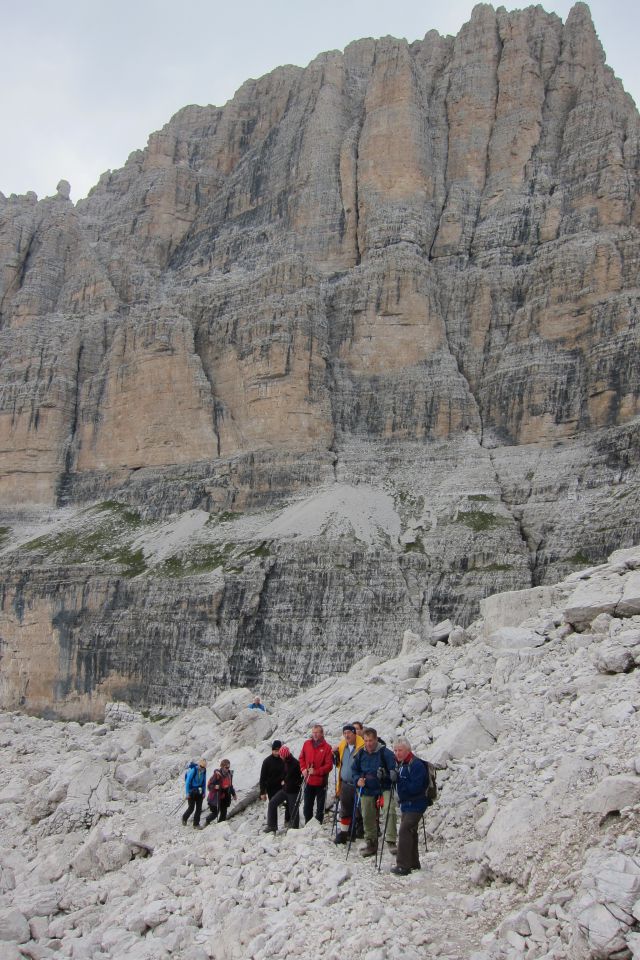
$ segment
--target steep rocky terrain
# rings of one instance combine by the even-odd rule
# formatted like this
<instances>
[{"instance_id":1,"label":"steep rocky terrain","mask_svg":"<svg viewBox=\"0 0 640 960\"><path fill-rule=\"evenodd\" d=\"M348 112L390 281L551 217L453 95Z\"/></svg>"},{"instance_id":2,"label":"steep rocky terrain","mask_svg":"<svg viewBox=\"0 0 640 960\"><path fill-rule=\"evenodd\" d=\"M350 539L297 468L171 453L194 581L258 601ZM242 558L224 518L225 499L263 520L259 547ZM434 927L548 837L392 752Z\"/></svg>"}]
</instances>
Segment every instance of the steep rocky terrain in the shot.
<instances>
[{"instance_id":1,"label":"steep rocky terrain","mask_svg":"<svg viewBox=\"0 0 640 960\"><path fill-rule=\"evenodd\" d=\"M272 692L296 689L345 666L338 638L347 628L355 652L395 653L405 627L425 635L443 617L469 624L483 595L548 582L640 540L638 302L640 121L634 105L608 67L586 6L578 2L565 22L537 7L511 12L480 4L456 38L427 33L422 41L362 40L319 57L305 69L285 67L245 84L224 108L188 106L74 207L64 181L53 198L0 197L0 493L4 572L0 630L0 704L73 716L96 716L115 695L134 703L184 706L195 695L204 703L226 685L265 682ZM164 524L189 529L194 512L211 517L206 535L162 556L147 546ZM325 519L314 526L302 518L311 510Z\"/></svg>"},{"instance_id":2,"label":"steep rocky terrain","mask_svg":"<svg viewBox=\"0 0 640 960\"><path fill-rule=\"evenodd\" d=\"M400 655L388 662L369 654L340 679L331 678L288 701L268 701L266 715L248 710L249 689L226 690L214 704L171 717L144 717L123 703L111 703L100 723L48 721L5 711L0 716L0 951L5 959L68 957L77 960L208 960L265 960L270 957L381 960L416 960L425 956L469 960L639 960L640 948L640 548L615 553L606 564L575 574L559 584L497 595L483 602L483 617L466 628L448 626L429 644L407 630ZM394 859L385 852L379 873L354 845L348 856L331 842L331 821L264 836L264 806L255 798L259 766L276 734L298 752L312 722L323 721L329 741L336 744L343 723L354 718L375 724L389 742L398 733L408 736L419 753L439 764L439 799L426 815L428 852L420 839L422 870L402 879L389 874ZM238 796L236 816L198 832L180 824L186 763L203 753L212 767L225 755L232 759Z\"/></svg>"}]
</instances>

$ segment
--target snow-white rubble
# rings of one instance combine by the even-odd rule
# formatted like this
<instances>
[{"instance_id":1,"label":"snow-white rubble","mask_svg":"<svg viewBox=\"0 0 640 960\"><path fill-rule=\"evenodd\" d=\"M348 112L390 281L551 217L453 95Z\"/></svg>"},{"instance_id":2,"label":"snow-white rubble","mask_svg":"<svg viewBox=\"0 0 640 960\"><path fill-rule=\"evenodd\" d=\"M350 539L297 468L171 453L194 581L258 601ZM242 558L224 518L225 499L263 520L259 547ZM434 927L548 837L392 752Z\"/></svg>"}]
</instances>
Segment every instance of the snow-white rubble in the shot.
<instances>
[{"instance_id":1,"label":"snow-white rubble","mask_svg":"<svg viewBox=\"0 0 640 960\"><path fill-rule=\"evenodd\" d=\"M449 624L442 638L407 636L399 657L382 664L372 657L284 703L267 705L269 712L249 711L250 690L228 691L214 704L172 718L150 721L124 704L110 705L104 724L53 722L16 714L0 714L0 957L9 959L46 957L217 960L281 958L445 958L567 960L640 958L640 551L616 552L607 564L571 577L561 585L492 598L483 604L484 619L464 630ZM401 731L422 755L439 764L440 797L425 818L429 851L421 850L422 870L402 879L389 873L394 859L386 852L380 873L353 845L349 858L331 840L331 819L272 836L263 834L265 806L255 797L260 763L276 735L297 752L313 721L323 722L329 742L337 743L344 721L372 722L388 742ZM185 766L203 754L213 767L225 754L231 758L241 813L199 831L180 823Z\"/></svg>"}]
</instances>

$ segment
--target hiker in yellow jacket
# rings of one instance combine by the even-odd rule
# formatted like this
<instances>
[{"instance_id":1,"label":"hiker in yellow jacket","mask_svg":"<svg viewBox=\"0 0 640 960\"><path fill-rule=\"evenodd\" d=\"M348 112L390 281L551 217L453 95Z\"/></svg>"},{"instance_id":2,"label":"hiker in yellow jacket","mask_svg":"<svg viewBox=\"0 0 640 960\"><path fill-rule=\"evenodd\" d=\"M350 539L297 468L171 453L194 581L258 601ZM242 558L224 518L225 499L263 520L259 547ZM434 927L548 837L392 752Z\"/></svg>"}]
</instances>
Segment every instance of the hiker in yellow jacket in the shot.
<instances>
[{"instance_id":1,"label":"hiker in yellow jacket","mask_svg":"<svg viewBox=\"0 0 640 960\"><path fill-rule=\"evenodd\" d=\"M337 778L336 793L340 800L340 814L339 827L334 843L339 844L348 842L353 817L355 813L355 804L356 790L354 778L352 774L353 760L358 751L362 749L364 742L363 738L357 735L355 726L351 723L343 725L343 737L335 751L337 758Z\"/></svg>"}]
</instances>

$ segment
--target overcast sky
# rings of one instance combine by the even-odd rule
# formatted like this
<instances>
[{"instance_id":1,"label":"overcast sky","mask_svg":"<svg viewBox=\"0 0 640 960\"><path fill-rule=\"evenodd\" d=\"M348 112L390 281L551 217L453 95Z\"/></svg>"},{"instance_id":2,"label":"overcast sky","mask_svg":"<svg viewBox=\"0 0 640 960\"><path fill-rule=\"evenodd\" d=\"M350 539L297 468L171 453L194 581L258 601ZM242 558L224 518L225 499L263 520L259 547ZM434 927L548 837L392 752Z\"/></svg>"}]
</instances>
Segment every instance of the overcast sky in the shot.
<instances>
[{"instance_id":1,"label":"overcast sky","mask_svg":"<svg viewBox=\"0 0 640 960\"><path fill-rule=\"evenodd\" d=\"M190 103L223 105L247 78L257 77L286 62L304 66L321 51L343 48L354 39L390 35L420 40L430 28L454 35L468 18L475 3L465 0L289 0L181 0L42 0L0 0L3 48L0 64L0 190L6 195L34 190L42 197L53 194L60 178L70 180L73 200L84 197L103 171L121 167L131 151L145 146L149 134L163 126L178 109ZM640 3L636 0L591 0L592 16L610 65L639 104L640 100L638 41L640 34ZM572 4L568 1L542 3L565 19ZM505 6L526 6L522 0Z\"/></svg>"}]
</instances>

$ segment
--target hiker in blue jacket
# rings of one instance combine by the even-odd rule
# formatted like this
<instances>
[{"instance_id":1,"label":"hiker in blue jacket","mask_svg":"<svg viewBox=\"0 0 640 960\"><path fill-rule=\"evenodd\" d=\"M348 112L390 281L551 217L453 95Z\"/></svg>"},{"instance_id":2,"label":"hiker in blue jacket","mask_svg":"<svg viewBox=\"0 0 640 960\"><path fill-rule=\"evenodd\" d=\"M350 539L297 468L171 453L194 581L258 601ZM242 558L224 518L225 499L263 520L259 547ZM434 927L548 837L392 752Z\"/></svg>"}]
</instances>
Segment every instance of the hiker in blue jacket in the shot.
<instances>
[{"instance_id":1,"label":"hiker in blue jacket","mask_svg":"<svg viewBox=\"0 0 640 960\"><path fill-rule=\"evenodd\" d=\"M402 877L421 868L418 849L418 830L421 819L428 805L426 793L427 785L427 771L424 763L412 753L411 746L407 738L397 738L394 742L394 752L397 763L397 792L402 816L400 826L397 847L396 865L391 872Z\"/></svg>"},{"instance_id":2,"label":"hiker in blue jacket","mask_svg":"<svg viewBox=\"0 0 640 960\"><path fill-rule=\"evenodd\" d=\"M367 857L376 855L378 846L378 823L381 810L389 811L387 826L387 837L390 851L395 855L396 849L396 802L391 796L391 786L390 771L395 769L396 759L391 750L381 744L374 728L365 727L363 731L364 746L354 757L352 768L352 775L357 787L361 789L360 799L366 844L362 851L362 856Z\"/></svg>"},{"instance_id":3,"label":"hiker in blue jacket","mask_svg":"<svg viewBox=\"0 0 640 960\"><path fill-rule=\"evenodd\" d=\"M182 822L185 826L189 818L194 811L193 825L197 830L199 826L206 784L206 763L205 759L200 759L197 764L191 764L187 772L185 779L185 790L188 803L187 809L182 816Z\"/></svg>"}]
</instances>

